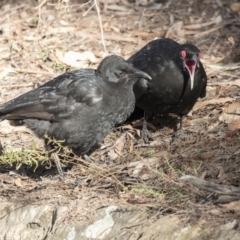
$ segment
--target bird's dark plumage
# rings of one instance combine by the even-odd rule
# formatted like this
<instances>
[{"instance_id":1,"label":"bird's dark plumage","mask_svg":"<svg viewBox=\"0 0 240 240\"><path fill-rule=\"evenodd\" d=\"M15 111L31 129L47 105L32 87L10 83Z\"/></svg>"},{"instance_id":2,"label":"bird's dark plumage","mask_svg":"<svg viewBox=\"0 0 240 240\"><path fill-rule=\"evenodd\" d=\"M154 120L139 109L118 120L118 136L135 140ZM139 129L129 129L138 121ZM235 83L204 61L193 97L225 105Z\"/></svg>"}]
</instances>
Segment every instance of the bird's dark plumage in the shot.
<instances>
[{"instance_id":1,"label":"bird's dark plumage","mask_svg":"<svg viewBox=\"0 0 240 240\"><path fill-rule=\"evenodd\" d=\"M144 47L128 59L135 67L147 73L152 77L152 81L147 82L143 79L135 83L134 90L137 102L136 105L146 111L163 114L164 113L173 113L182 117L188 113L193 107L199 97L203 98L206 94L207 79L205 71L199 57L200 52L198 48L192 44L184 44L182 45L170 39L159 39L150 42Z\"/></svg>"},{"instance_id":2,"label":"bird's dark plumage","mask_svg":"<svg viewBox=\"0 0 240 240\"><path fill-rule=\"evenodd\" d=\"M59 140L65 140L65 144L72 148L77 154L84 154L88 152L92 149L112 130L114 126L126 120L134 109L135 101L133 90L134 83L140 78L151 79L148 75L140 70L136 70L131 64L126 62L123 58L116 56L109 56L104 59L96 70L92 69L83 69L69 72L59 76L36 89L26 93L0 106L0 119L17 120L22 120L23 123L41 137L45 134Z\"/></svg>"}]
</instances>

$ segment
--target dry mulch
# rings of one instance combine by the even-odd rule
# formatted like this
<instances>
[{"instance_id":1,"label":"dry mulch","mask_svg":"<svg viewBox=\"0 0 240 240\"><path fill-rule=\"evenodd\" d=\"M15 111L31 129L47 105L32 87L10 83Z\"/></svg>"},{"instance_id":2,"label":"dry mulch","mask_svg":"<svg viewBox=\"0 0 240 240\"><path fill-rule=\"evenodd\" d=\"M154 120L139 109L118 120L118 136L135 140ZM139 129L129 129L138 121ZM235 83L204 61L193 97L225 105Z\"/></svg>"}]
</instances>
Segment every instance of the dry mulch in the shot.
<instances>
[{"instance_id":1,"label":"dry mulch","mask_svg":"<svg viewBox=\"0 0 240 240\"><path fill-rule=\"evenodd\" d=\"M62 166L66 176L64 180L60 179L55 166L42 165L34 172L32 167L22 167L18 170L4 166L1 170L1 201L18 201L35 204L52 204L57 202L74 206L73 202L80 202L84 209L92 204L93 208L86 210L86 215L78 216L82 221L87 221L95 207L108 204L116 204L135 207L146 207L164 214L174 213L183 215L183 219L194 220L201 218L223 221L239 217L239 204L231 205L227 202L239 201L240 195L217 191L216 187L240 187L240 150L239 146L240 110L239 92L240 80L239 14L233 1L222 0L218 1L209 0L199 1L160 1L155 3L146 1L129 2L125 1L100 1L101 17L104 36L104 45L101 39L101 34L98 13L93 9L89 9L94 2L84 4L80 1L44 1L32 5L32 1L23 1L17 4L13 1L1 1L0 26L0 70L1 101L2 103L35 87L66 71L87 67L96 67L102 58L108 54L117 54L127 58L151 40L156 38L169 37L181 43L188 41L195 44L201 49L203 62L208 76L207 96L199 101L184 121L185 141L176 141L170 145L170 139L177 126L173 116L161 118L161 125L156 118L149 125L155 140L149 144L135 143L139 138L139 122L132 122L119 127L104 140L100 149L91 155L99 166L89 165L80 159L69 167L66 163ZM36 138L33 133L24 127L11 126L5 121L0 123L0 136L4 149L32 149L34 143L36 149L43 148L42 140ZM199 185L184 181L178 179L186 175L194 176L201 180ZM105 45L108 53L103 50ZM72 218L76 218L73 211ZM208 187L202 188L205 183Z\"/></svg>"}]
</instances>

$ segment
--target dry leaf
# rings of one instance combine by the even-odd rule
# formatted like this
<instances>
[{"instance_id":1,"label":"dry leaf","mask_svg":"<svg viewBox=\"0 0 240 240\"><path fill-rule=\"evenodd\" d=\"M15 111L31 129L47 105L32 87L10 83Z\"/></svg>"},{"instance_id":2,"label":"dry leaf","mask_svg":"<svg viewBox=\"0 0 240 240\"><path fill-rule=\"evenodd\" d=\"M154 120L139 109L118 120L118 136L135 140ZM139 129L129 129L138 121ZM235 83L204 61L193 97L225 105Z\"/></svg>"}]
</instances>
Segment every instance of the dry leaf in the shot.
<instances>
[{"instance_id":1,"label":"dry leaf","mask_svg":"<svg viewBox=\"0 0 240 240\"><path fill-rule=\"evenodd\" d=\"M168 30L165 36L167 38L174 37L172 36L184 37L185 35L185 30L183 28L183 22L181 21L174 23Z\"/></svg>"},{"instance_id":2,"label":"dry leaf","mask_svg":"<svg viewBox=\"0 0 240 240\"><path fill-rule=\"evenodd\" d=\"M230 5L230 9L234 12L240 11L240 3L233 3Z\"/></svg>"},{"instance_id":3,"label":"dry leaf","mask_svg":"<svg viewBox=\"0 0 240 240\"><path fill-rule=\"evenodd\" d=\"M143 174L139 177L143 180L148 180L156 177L155 176L155 175L151 173L147 173L149 174Z\"/></svg>"},{"instance_id":4,"label":"dry leaf","mask_svg":"<svg viewBox=\"0 0 240 240\"><path fill-rule=\"evenodd\" d=\"M236 86L240 86L240 79L238 79L233 82L231 82L231 84Z\"/></svg>"},{"instance_id":5,"label":"dry leaf","mask_svg":"<svg viewBox=\"0 0 240 240\"><path fill-rule=\"evenodd\" d=\"M13 179L14 181L13 177L12 177L8 175L1 174L1 182L10 183L8 184L13 184L14 183Z\"/></svg>"},{"instance_id":6,"label":"dry leaf","mask_svg":"<svg viewBox=\"0 0 240 240\"><path fill-rule=\"evenodd\" d=\"M56 55L59 60L60 61L72 67L79 68L85 68L89 67L90 63L96 63L96 59L95 55L91 52L90 51L86 51L82 53L79 52L69 51L65 53L57 49L56 51Z\"/></svg>"},{"instance_id":7,"label":"dry leaf","mask_svg":"<svg viewBox=\"0 0 240 240\"><path fill-rule=\"evenodd\" d=\"M235 41L233 37L231 35L229 38L228 36L228 41L234 46L235 45Z\"/></svg>"},{"instance_id":8,"label":"dry leaf","mask_svg":"<svg viewBox=\"0 0 240 240\"><path fill-rule=\"evenodd\" d=\"M116 145L116 149L115 149L120 156L121 154L123 149L126 142L126 133L125 133L119 138L118 138L115 144Z\"/></svg>"},{"instance_id":9,"label":"dry leaf","mask_svg":"<svg viewBox=\"0 0 240 240\"><path fill-rule=\"evenodd\" d=\"M159 151L161 152L156 152L158 153L154 154L154 157L159 157L157 158L164 159L169 158L170 154L168 151Z\"/></svg>"},{"instance_id":10,"label":"dry leaf","mask_svg":"<svg viewBox=\"0 0 240 240\"><path fill-rule=\"evenodd\" d=\"M230 114L231 113L240 114L240 102L235 102L231 104L227 107L227 113Z\"/></svg>"},{"instance_id":11,"label":"dry leaf","mask_svg":"<svg viewBox=\"0 0 240 240\"><path fill-rule=\"evenodd\" d=\"M227 204L222 204L221 207L225 207L224 212L232 212L230 213L235 212L239 214L240 214L240 201L233 201L235 202L231 202Z\"/></svg>"},{"instance_id":12,"label":"dry leaf","mask_svg":"<svg viewBox=\"0 0 240 240\"><path fill-rule=\"evenodd\" d=\"M206 66L214 70L218 70L225 71L230 70L228 71L233 70L235 70L240 68L240 65L239 64L235 64L236 63L232 64L227 64L223 65L217 64L218 65L214 64L209 64Z\"/></svg>"},{"instance_id":13,"label":"dry leaf","mask_svg":"<svg viewBox=\"0 0 240 240\"><path fill-rule=\"evenodd\" d=\"M239 121L240 119L240 115L237 115L224 113L219 116L219 121L227 123L231 123L235 121Z\"/></svg>"},{"instance_id":14,"label":"dry leaf","mask_svg":"<svg viewBox=\"0 0 240 240\"><path fill-rule=\"evenodd\" d=\"M115 149L111 149L108 153L108 157L112 160L116 160L118 158L118 154L113 150Z\"/></svg>"},{"instance_id":15,"label":"dry leaf","mask_svg":"<svg viewBox=\"0 0 240 240\"><path fill-rule=\"evenodd\" d=\"M111 160L116 160L118 156L121 156L122 155L122 151L126 142L126 134L125 132L122 136L121 134L121 137L117 139L114 145L114 149L112 149L108 152L108 156L109 156Z\"/></svg>"},{"instance_id":16,"label":"dry leaf","mask_svg":"<svg viewBox=\"0 0 240 240\"><path fill-rule=\"evenodd\" d=\"M22 182L21 178L17 178L14 182L16 186L22 187Z\"/></svg>"},{"instance_id":17,"label":"dry leaf","mask_svg":"<svg viewBox=\"0 0 240 240\"><path fill-rule=\"evenodd\" d=\"M140 174L142 170L145 165L143 162L139 162L139 163L134 169L132 172L132 174L128 174L132 177L136 177L135 178L139 177Z\"/></svg>"},{"instance_id":18,"label":"dry leaf","mask_svg":"<svg viewBox=\"0 0 240 240\"><path fill-rule=\"evenodd\" d=\"M4 135L7 135L13 133L15 128L16 128L15 126L11 126L9 123L9 121L5 120L1 122L0 123L0 133Z\"/></svg>"},{"instance_id":19,"label":"dry leaf","mask_svg":"<svg viewBox=\"0 0 240 240\"><path fill-rule=\"evenodd\" d=\"M234 101L234 99L229 97L225 98L217 98L205 101L199 102L196 103L193 109L193 112L198 110L199 109L200 109L209 105L225 104L223 103Z\"/></svg>"},{"instance_id":20,"label":"dry leaf","mask_svg":"<svg viewBox=\"0 0 240 240\"><path fill-rule=\"evenodd\" d=\"M220 93L222 86L220 84L218 87L217 85L215 92L215 96L219 96L220 94Z\"/></svg>"},{"instance_id":21,"label":"dry leaf","mask_svg":"<svg viewBox=\"0 0 240 240\"><path fill-rule=\"evenodd\" d=\"M129 171L128 169L129 176L134 177L141 177L141 172L143 171L144 167L152 168L156 168L155 167L159 161L159 159L155 157L154 158L150 158L142 159L141 161L133 162L128 165ZM130 169L133 168L135 169ZM147 174L146 172L145 174Z\"/></svg>"},{"instance_id":22,"label":"dry leaf","mask_svg":"<svg viewBox=\"0 0 240 240\"><path fill-rule=\"evenodd\" d=\"M228 129L226 133L226 137L230 137L234 135L236 131L238 131L240 128L240 121L237 121L230 123L228 127Z\"/></svg>"},{"instance_id":23,"label":"dry leaf","mask_svg":"<svg viewBox=\"0 0 240 240\"><path fill-rule=\"evenodd\" d=\"M209 26L209 25L216 24L220 23L222 21L222 17L219 15L216 17L212 18L212 21L204 23L198 23L189 25L185 25L184 28L189 29L197 29Z\"/></svg>"}]
</instances>

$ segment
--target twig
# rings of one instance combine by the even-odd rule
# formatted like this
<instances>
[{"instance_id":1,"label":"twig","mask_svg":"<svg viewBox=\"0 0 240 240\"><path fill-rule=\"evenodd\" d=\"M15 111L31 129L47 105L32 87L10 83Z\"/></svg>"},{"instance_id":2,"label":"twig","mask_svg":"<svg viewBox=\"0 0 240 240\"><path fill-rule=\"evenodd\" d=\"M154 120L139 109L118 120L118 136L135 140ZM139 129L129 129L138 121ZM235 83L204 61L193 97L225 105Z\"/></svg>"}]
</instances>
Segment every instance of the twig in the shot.
<instances>
[{"instance_id":1,"label":"twig","mask_svg":"<svg viewBox=\"0 0 240 240\"><path fill-rule=\"evenodd\" d=\"M93 3L89 8L82 16L83 17L85 17L88 13L95 5L95 3ZM88 3L89 3L89 2L88 1Z\"/></svg>"},{"instance_id":2,"label":"twig","mask_svg":"<svg viewBox=\"0 0 240 240\"><path fill-rule=\"evenodd\" d=\"M240 197L240 188L238 187L230 186L228 185L218 184L204 180L201 179L194 176L188 175L184 175L186 176L182 176L179 180L185 183L187 183L200 189L210 192L219 193L217 194L232 196L236 196Z\"/></svg>"},{"instance_id":3,"label":"twig","mask_svg":"<svg viewBox=\"0 0 240 240\"><path fill-rule=\"evenodd\" d=\"M141 18L140 16L138 27L140 31L141 26L142 28L142 21L144 16L145 18L144 12L145 14L146 8L144 8L143 12L142 10ZM140 36L138 36L138 43L140 47Z\"/></svg>"},{"instance_id":4,"label":"twig","mask_svg":"<svg viewBox=\"0 0 240 240\"><path fill-rule=\"evenodd\" d=\"M102 23L100 12L99 6L98 5L97 0L94 0L95 5L98 16L99 22L101 33L101 38L103 46L105 52L107 52L104 39L104 33Z\"/></svg>"},{"instance_id":5,"label":"twig","mask_svg":"<svg viewBox=\"0 0 240 240\"><path fill-rule=\"evenodd\" d=\"M27 70L25 69L13 68L12 71L22 73L37 74L48 75L52 76L53 74L49 72L41 71Z\"/></svg>"},{"instance_id":6,"label":"twig","mask_svg":"<svg viewBox=\"0 0 240 240\"><path fill-rule=\"evenodd\" d=\"M35 85L33 83L30 83L26 84L15 84L3 86L0 87L3 88L10 89L13 88L18 88L25 87L23 88L28 87L32 87Z\"/></svg>"},{"instance_id":7,"label":"twig","mask_svg":"<svg viewBox=\"0 0 240 240\"><path fill-rule=\"evenodd\" d=\"M38 37L40 23L41 21L41 7L49 0L44 0L36 7L34 8L37 9L38 9L38 22L36 32L36 37Z\"/></svg>"},{"instance_id":8,"label":"twig","mask_svg":"<svg viewBox=\"0 0 240 240\"><path fill-rule=\"evenodd\" d=\"M59 157L58 157L57 153L52 153L53 158L58 171L59 175L61 178L62 179L66 178L65 177L65 175L62 169Z\"/></svg>"}]
</instances>

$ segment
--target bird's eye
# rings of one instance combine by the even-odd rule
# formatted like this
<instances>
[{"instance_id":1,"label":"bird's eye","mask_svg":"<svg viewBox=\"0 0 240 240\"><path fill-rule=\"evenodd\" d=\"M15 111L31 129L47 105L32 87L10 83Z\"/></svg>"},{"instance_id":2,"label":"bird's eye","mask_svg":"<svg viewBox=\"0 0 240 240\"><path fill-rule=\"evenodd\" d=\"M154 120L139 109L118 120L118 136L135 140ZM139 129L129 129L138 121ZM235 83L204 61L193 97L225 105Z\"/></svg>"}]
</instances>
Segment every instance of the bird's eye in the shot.
<instances>
[{"instance_id":1,"label":"bird's eye","mask_svg":"<svg viewBox=\"0 0 240 240\"><path fill-rule=\"evenodd\" d=\"M183 50L180 52L180 56L183 58L187 57L185 56L187 55L185 50Z\"/></svg>"},{"instance_id":2,"label":"bird's eye","mask_svg":"<svg viewBox=\"0 0 240 240\"><path fill-rule=\"evenodd\" d=\"M122 71L118 71L118 75L121 77L122 77L126 74Z\"/></svg>"},{"instance_id":3,"label":"bird's eye","mask_svg":"<svg viewBox=\"0 0 240 240\"><path fill-rule=\"evenodd\" d=\"M198 53L197 56L200 60L201 57L201 53Z\"/></svg>"}]
</instances>

